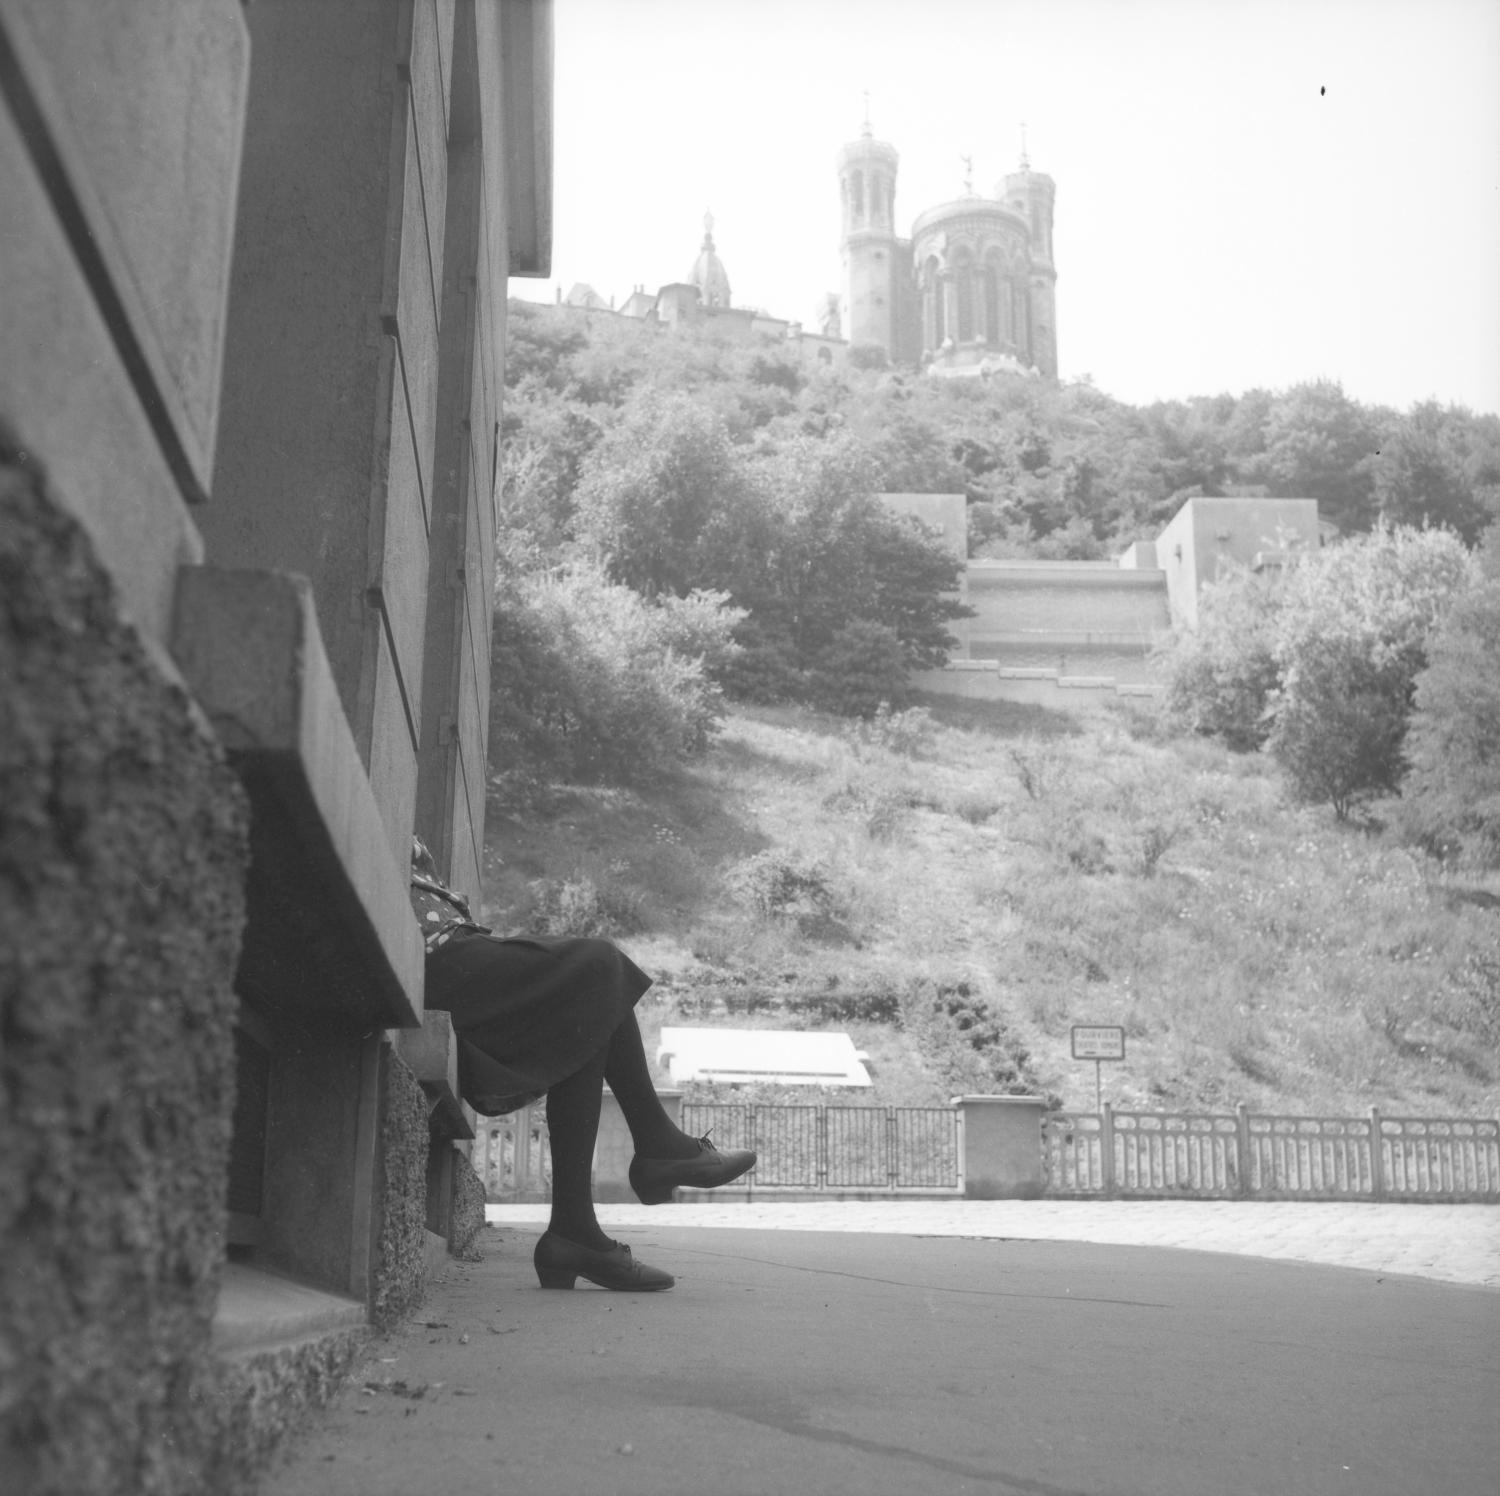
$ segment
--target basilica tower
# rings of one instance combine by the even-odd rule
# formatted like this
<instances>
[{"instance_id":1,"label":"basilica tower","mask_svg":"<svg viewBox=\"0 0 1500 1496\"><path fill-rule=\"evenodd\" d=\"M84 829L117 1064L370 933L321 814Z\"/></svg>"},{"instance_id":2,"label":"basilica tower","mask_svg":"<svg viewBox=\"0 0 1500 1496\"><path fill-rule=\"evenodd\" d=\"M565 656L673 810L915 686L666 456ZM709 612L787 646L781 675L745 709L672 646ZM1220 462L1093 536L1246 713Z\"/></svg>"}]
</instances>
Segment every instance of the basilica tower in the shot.
<instances>
[{"instance_id":1,"label":"basilica tower","mask_svg":"<svg viewBox=\"0 0 1500 1496\"><path fill-rule=\"evenodd\" d=\"M850 345L869 344L879 345L890 358L898 356L898 297L899 253L894 228L894 202L898 154L892 145L874 139L867 120L860 139L845 145L839 153L838 166L842 204L842 255L847 337Z\"/></svg>"},{"instance_id":2,"label":"basilica tower","mask_svg":"<svg viewBox=\"0 0 1500 1496\"><path fill-rule=\"evenodd\" d=\"M1030 230L1029 311L1033 363L1043 375L1057 377L1057 341L1055 311L1055 288L1057 277L1052 244L1056 184L1048 174L1032 171L1023 148L1019 171L1006 176L996 188L996 195L1014 212L1025 219Z\"/></svg>"}]
</instances>

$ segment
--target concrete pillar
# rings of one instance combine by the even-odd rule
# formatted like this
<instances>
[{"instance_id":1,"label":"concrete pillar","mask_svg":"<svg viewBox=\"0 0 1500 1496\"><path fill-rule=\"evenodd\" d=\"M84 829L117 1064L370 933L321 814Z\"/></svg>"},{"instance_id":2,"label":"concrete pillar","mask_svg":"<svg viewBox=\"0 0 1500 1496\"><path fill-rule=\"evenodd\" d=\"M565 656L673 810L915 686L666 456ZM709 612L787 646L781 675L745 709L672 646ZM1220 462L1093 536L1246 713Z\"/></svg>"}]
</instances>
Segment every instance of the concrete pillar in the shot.
<instances>
[{"instance_id":1,"label":"concrete pillar","mask_svg":"<svg viewBox=\"0 0 1500 1496\"><path fill-rule=\"evenodd\" d=\"M953 1104L959 1109L963 1130L965 1197L977 1199L1036 1199L1044 1193L1042 1122L1046 1102L1041 1098L1026 1096L964 1096L954 1098Z\"/></svg>"},{"instance_id":2,"label":"concrete pillar","mask_svg":"<svg viewBox=\"0 0 1500 1496\"><path fill-rule=\"evenodd\" d=\"M635 1199L628 1177L629 1166L634 1155L634 1146L628 1126L618 1101L606 1085L604 1093L594 1159L594 1193L596 1201L603 1203L629 1202ZM682 1092L674 1090L659 1090L657 1094L672 1121L680 1125Z\"/></svg>"}]
</instances>

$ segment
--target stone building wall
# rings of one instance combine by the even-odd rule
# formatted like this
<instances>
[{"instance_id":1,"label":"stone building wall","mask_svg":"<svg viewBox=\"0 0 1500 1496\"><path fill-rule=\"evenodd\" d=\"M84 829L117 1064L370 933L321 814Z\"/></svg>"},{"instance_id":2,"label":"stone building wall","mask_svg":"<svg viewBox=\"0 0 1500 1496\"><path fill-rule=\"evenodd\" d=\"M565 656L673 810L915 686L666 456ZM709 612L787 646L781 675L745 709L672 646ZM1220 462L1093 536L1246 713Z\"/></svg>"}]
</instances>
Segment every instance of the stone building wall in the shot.
<instances>
[{"instance_id":1,"label":"stone building wall","mask_svg":"<svg viewBox=\"0 0 1500 1496\"><path fill-rule=\"evenodd\" d=\"M400 1316L421 1294L434 1157L447 1167L467 1126L447 1063L410 1067L391 1036L424 1025L421 943L405 892L411 833L419 822L460 886L475 894L483 817L490 568L507 275L547 273L550 248L550 12L548 0L130 0L0 0L0 673L0 1488L9 1496L238 1492L302 1412L329 1392L371 1325Z\"/></svg>"}]
</instances>

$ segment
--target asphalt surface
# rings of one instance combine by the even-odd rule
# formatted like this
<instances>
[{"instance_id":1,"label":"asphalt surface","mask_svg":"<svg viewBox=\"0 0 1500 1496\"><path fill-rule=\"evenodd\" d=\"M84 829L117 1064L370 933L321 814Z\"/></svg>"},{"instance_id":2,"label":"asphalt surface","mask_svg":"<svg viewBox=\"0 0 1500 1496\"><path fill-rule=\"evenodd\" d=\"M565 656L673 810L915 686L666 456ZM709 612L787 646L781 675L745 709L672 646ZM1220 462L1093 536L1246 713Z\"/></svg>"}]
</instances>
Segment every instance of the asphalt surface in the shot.
<instances>
[{"instance_id":1,"label":"asphalt surface","mask_svg":"<svg viewBox=\"0 0 1500 1496\"><path fill-rule=\"evenodd\" d=\"M265 1496L387 1496L405 1492L756 1496L760 1493L1025 1493L1029 1496L1322 1496L1494 1496L1500 1489L1500 1293L1492 1287L1500 1213L1489 1207L1293 1207L1342 1264L1383 1227L1382 1260L1402 1260L1393 1237L1440 1234L1453 1248L1424 1275L1252 1254L1241 1225L1235 1253L1201 1249L1215 1206L1188 1205L1174 1246L1044 1238L1030 1207L954 1203L919 1207L829 1207L851 1230L806 1229L808 1206L608 1207L600 1215L643 1259L677 1274L677 1287L660 1295L540 1291L529 1260L536 1229L514 1218L484 1233L484 1262L451 1265L407 1327L373 1344L355 1377L264 1484ZM1295 1238L1280 1207L1247 1205L1268 1240ZM1092 1218L1038 1201L1097 1237L1119 1206ZM1142 1231L1149 1218L1127 1209L1114 1235ZM708 1224L710 1209L744 1225Z\"/></svg>"}]
</instances>

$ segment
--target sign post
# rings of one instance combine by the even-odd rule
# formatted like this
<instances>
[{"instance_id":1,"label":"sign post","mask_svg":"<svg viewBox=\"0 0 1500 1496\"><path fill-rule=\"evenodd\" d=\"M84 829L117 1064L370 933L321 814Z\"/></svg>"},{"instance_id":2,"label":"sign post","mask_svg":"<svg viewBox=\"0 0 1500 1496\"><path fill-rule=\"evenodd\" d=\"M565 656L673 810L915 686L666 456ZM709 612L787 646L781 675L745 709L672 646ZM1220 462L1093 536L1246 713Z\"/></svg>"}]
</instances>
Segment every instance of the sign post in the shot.
<instances>
[{"instance_id":1,"label":"sign post","mask_svg":"<svg viewBox=\"0 0 1500 1496\"><path fill-rule=\"evenodd\" d=\"M1073 1059L1092 1059L1096 1066L1096 1109L1102 1114L1102 1061L1123 1061L1125 1057L1125 1031L1122 1026L1102 1025L1076 1025L1071 1028L1071 1046Z\"/></svg>"}]
</instances>

